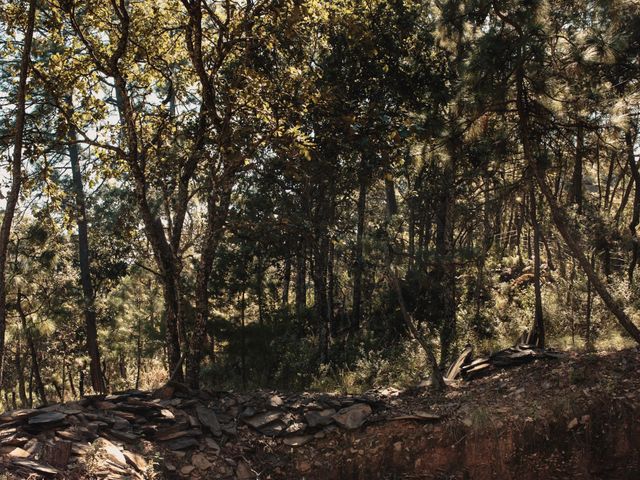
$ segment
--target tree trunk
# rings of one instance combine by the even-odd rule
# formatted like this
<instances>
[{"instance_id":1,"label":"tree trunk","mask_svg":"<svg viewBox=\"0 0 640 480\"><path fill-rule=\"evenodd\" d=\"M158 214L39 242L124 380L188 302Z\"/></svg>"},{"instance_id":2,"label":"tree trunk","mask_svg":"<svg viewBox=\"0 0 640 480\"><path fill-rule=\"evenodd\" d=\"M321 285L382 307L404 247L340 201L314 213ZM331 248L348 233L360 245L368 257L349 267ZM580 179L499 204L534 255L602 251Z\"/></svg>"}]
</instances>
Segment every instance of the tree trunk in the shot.
<instances>
[{"instance_id":1,"label":"tree trunk","mask_svg":"<svg viewBox=\"0 0 640 480\"><path fill-rule=\"evenodd\" d=\"M16 373L18 381L18 391L21 404L22 408L27 408L28 402L26 393L26 389L24 371L24 364L22 360L22 352L21 345L22 343L20 338L18 338L16 343L15 362Z\"/></svg>"},{"instance_id":2,"label":"tree trunk","mask_svg":"<svg viewBox=\"0 0 640 480\"><path fill-rule=\"evenodd\" d=\"M328 363L328 349L329 341L328 328L329 324L328 311L327 288L327 264L329 245L326 229L322 228L319 233L319 238L316 239L316 244L314 266L314 311L318 325L319 356L321 365Z\"/></svg>"},{"instance_id":3,"label":"tree trunk","mask_svg":"<svg viewBox=\"0 0 640 480\"><path fill-rule=\"evenodd\" d=\"M431 371L431 376L433 388L437 391L443 390L445 386L444 380L441 373L433 350L426 339L420 333L417 329L412 318L408 312L401 288L396 274L389 264L387 267L387 276L389 283L395 292L397 297L403 320L414 339L418 342L425 352Z\"/></svg>"},{"instance_id":4,"label":"tree trunk","mask_svg":"<svg viewBox=\"0 0 640 480\"><path fill-rule=\"evenodd\" d=\"M76 219L78 230L78 250L80 270L80 277L83 295L83 308L85 320L85 327L87 338L87 350L90 361L90 372L92 387L96 393L105 393L104 381L101 369L100 354L98 343L94 291L90 268L90 251L88 235L88 223L86 209L86 204L81 171L79 153L75 129L70 127L69 137L72 142L69 146L69 153L72 172L73 187L75 195L76 209ZM67 99L69 106L73 109L71 99Z\"/></svg>"},{"instance_id":5,"label":"tree trunk","mask_svg":"<svg viewBox=\"0 0 640 480\"><path fill-rule=\"evenodd\" d=\"M482 235L481 244L476 267L477 271L476 282L474 290L474 311L475 325L479 326L482 322L481 316L482 298L481 294L484 287L486 258L492 245L492 234L489 216L489 178L485 171L483 182Z\"/></svg>"},{"instance_id":6,"label":"tree trunk","mask_svg":"<svg viewBox=\"0 0 640 480\"><path fill-rule=\"evenodd\" d=\"M290 254L287 254L285 260L283 280L282 291L281 309L285 312L288 308L289 302L289 295L291 279L292 267L292 258Z\"/></svg>"},{"instance_id":7,"label":"tree trunk","mask_svg":"<svg viewBox=\"0 0 640 480\"><path fill-rule=\"evenodd\" d=\"M302 313L306 308L306 298L307 294L306 289L306 241L301 236L299 243L299 247L296 259L296 282L295 286L296 302L296 317L300 325L302 325Z\"/></svg>"},{"instance_id":8,"label":"tree trunk","mask_svg":"<svg viewBox=\"0 0 640 480\"><path fill-rule=\"evenodd\" d=\"M574 168L571 187L571 197L570 201L578 207L578 213L582 213L583 201L583 168L584 146L584 126L580 123L578 124L576 136L576 146Z\"/></svg>"},{"instance_id":9,"label":"tree trunk","mask_svg":"<svg viewBox=\"0 0 640 480\"><path fill-rule=\"evenodd\" d=\"M31 49L35 22L36 6L36 0L30 0L27 18L27 27L24 37L24 41L20 67L19 80L17 91L13 157L11 163L11 186L7 196L5 210L0 229L0 386L2 386L3 380L4 350L7 313L6 290L6 264L12 225L22 183L22 155L26 114L27 81L29 70Z\"/></svg>"},{"instance_id":10,"label":"tree trunk","mask_svg":"<svg viewBox=\"0 0 640 480\"><path fill-rule=\"evenodd\" d=\"M73 400L77 398L77 394L74 383L73 378L73 373L71 367L67 368L67 374L71 392Z\"/></svg>"},{"instance_id":11,"label":"tree trunk","mask_svg":"<svg viewBox=\"0 0 640 480\"><path fill-rule=\"evenodd\" d=\"M534 295L535 299L534 316L534 324L529 337L527 343L534 344L540 348L544 348L545 344L545 333L541 291L541 282L540 237L540 227L537 214L537 201L534 181L531 178L530 201L530 215L534 234L533 243L534 267Z\"/></svg>"},{"instance_id":12,"label":"tree trunk","mask_svg":"<svg viewBox=\"0 0 640 480\"><path fill-rule=\"evenodd\" d=\"M439 286L439 301L441 312L441 325L440 334L441 354L440 363L444 365L449 361L452 355L452 349L456 334L456 271L454 255L454 207L455 201L454 186L455 165L457 152L457 147L453 145L453 140L450 140L448 147L449 158L443 172L443 180L437 215L436 251L437 255L436 280Z\"/></svg>"},{"instance_id":13,"label":"tree trunk","mask_svg":"<svg viewBox=\"0 0 640 480\"><path fill-rule=\"evenodd\" d=\"M246 295L246 288L247 287L243 286L240 302L240 310L241 346L241 375L242 387L245 391L247 382L246 369L246 333L245 329Z\"/></svg>"},{"instance_id":14,"label":"tree trunk","mask_svg":"<svg viewBox=\"0 0 640 480\"><path fill-rule=\"evenodd\" d=\"M635 135L632 136L631 132L625 133L625 140L627 151L628 161L635 185L635 191L634 195L632 219L629 225L629 230L631 235L632 249L632 256L628 270L628 278L629 284L633 284L634 272L637 264L640 251L640 241L636 230L640 221L640 173L636 162L634 153Z\"/></svg>"},{"instance_id":15,"label":"tree trunk","mask_svg":"<svg viewBox=\"0 0 640 480\"><path fill-rule=\"evenodd\" d=\"M591 325L592 321L592 306L593 302L592 287L591 281L587 278L587 299L586 312L585 343L585 347L587 351L593 351L592 334L592 329ZM591 256L591 265L595 270L595 252L593 252Z\"/></svg>"},{"instance_id":16,"label":"tree trunk","mask_svg":"<svg viewBox=\"0 0 640 480\"><path fill-rule=\"evenodd\" d=\"M27 324L27 317L22 306L22 296L20 291L18 291L17 296L16 308L18 312L29 350L31 358L31 362L32 372L34 376L36 390L41 401L42 405L46 405L47 401L45 389L41 374L37 351L31 330Z\"/></svg>"},{"instance_id":17,"label":"tree trunk","mask_svg":"<svg viewBox=\"0 0 640 480\"><path fill-rule=\"evenodd\" d=\"M226 172L227 176L222 179L218 185L214 185L214 179L210 179L210 194L207 200L207 224L196 275L196 317L193 331L190 338L186 369L189 385L196 390L199 386L200 364L204 356L207 345L203 340L205 339L209 316L209 283L216 252L227 217L231 197L232 183L234 173Z\"/></svg>"},{"instance_id":18,"label":"tree trunk","mask_svg":"<svg viewBox=\"0 0 640 480\"><path fill-rule=\"evenodd\" d=\"M362 165L359 177L359 189L357 207L357 223L356 240L354 256L355 257L354 266L353 303L352 329L356 330L360 328L362 313L361 309L362 301L362 286L364 271L364 264L363 247L365 224L366 201L367 187L367 176Z\"/></svg>"}]
</instances>

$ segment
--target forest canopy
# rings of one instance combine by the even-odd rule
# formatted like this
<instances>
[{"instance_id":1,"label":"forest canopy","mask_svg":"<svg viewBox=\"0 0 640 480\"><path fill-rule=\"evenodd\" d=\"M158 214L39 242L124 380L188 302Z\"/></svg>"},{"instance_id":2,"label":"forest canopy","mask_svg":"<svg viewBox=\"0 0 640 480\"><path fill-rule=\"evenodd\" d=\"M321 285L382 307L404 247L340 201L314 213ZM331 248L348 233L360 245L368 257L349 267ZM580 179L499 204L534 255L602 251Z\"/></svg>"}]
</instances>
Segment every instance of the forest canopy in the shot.
<instances>
[{"instance_id":1,"label":"forest canopy","mask_svg":"<svg viewBox=\"0 0 640 480\"><path fill-rule=\"evenodd\" d=\"M157 386L170 378L193 387L334 388L355 391L383 383L403 383L431 376L434 383L468 343L484 352L521 341L538 347L617 348L640 339L638 274L640 206L638 128L640 105L640 2L631 0L6 0L0 3L0 127L2 219L0 230L0 385L5 408L62 401L88 393Z\"/></svg>"}]
</instances>

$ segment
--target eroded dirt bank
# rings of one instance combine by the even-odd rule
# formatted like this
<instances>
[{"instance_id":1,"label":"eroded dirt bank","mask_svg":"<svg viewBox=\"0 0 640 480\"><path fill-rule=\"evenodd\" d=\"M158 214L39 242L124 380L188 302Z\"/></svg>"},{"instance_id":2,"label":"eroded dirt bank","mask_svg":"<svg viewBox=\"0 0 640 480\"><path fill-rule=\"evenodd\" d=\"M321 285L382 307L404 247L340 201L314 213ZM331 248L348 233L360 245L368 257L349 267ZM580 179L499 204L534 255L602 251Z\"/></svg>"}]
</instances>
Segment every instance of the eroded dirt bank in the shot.
<instances>
[{"instance_id":1,"label":"eroded dirt bank","mask_svg":"<svg viewBox=\"0 0 640 480\"><path fill-rule=\"evenodd\" d=\"M459 385L440 398L430 397L427 392L413 396L414 401L422 397L423 405L437 405L447 419L440 422L421 424L416 421L385 422L311 446L307 452L298 450L295 455L297 470L307 479L365 479L388 478L461 479L640 479L640 403L639 399L640 373L640 356L636 349L620 353L573 357L554 363L539 363L503 371L490 377ZM322 460L308 461L316 455ZM295 472L289 471L289 476L296 479Z\"/></svg>"},{"instance_id":2,"label":"eroded dirt bank","mask_svg":"<svg viewBox=\"0 0 640 480\"><path fill-rule=\"evenodd\" d=\"M73 478L314 479L545 479L640 479L640 371L640 352L635 349L610 354L568 355L564 360L548 360L494 372L485 378L453 384L444 394L433 394L427 387L410 390L381 389L362 396L265 392L240 395L227 392L191 392L170 386L157 392L132 392L105 397L95 397L42 409L4 413L0 418L0 449L3 470L12 478Z\"/></svg>"}]
</instances>

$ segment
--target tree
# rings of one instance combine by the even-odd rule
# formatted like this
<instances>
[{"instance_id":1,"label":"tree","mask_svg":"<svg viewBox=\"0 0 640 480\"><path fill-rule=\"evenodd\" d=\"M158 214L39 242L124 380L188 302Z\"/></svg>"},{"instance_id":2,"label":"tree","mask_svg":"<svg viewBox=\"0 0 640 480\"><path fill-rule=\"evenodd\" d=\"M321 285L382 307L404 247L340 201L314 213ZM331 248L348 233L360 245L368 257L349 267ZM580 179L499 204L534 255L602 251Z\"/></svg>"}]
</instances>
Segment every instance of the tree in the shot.
<instances>
[{"instance_id":1,"label":"tree","mask_svg":"<svg viewBox=\"0 0 640 480\"><path fill-rule=\"evenodd\" d=\"M27 85L29 74L31 48L33 39L36 13L36 0L29 0L26 24L24 35L16 96L16 113L13 143L13 153L11 165L11 186L7 198L6 205L0 229L0 386L2 382L2 364L4 366L5 334L7 319L7 304L6 265L13 220L18 202L22 183L22 164L23 146L26 117L26 107Z\"/></svg>"}]
</instances>

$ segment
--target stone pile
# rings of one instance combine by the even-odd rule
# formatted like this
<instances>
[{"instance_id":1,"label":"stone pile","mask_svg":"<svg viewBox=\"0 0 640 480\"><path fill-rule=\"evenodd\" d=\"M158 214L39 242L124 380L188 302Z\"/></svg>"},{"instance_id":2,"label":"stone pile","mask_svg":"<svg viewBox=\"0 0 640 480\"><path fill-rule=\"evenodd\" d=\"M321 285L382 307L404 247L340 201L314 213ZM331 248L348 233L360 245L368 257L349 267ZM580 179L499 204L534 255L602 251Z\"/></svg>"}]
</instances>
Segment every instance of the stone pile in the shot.
<instances>
[{"instance_id":1,"label":"stone pile","mask_svg":"<svg viewBox=\"0 0 640 480\"><path fill-rule=\"evenodd\" d=\"M271 392L262 392L246 395L223 392L192 391L179 384L171 384L153 392L129 391L118 394L86 397L76 402L52 405L42 408L10 411L0 415L0 450L1 466L17 478L74 478L84 478L89 471L92 478L152 478L152 471L162 470L165 477L192 477L199 472L207 479L206 472L221 462L221 448L236 443L239 429L290 447L298 447L341 430L346 431L361 428L383 406L382 401L367 397L298 394L286 396ZM256 478L245 462L225 458L223 472L215 471L216 478ZM185 466L179 468L170 461L177 458Z\"/></svg>"}]
</instances>

